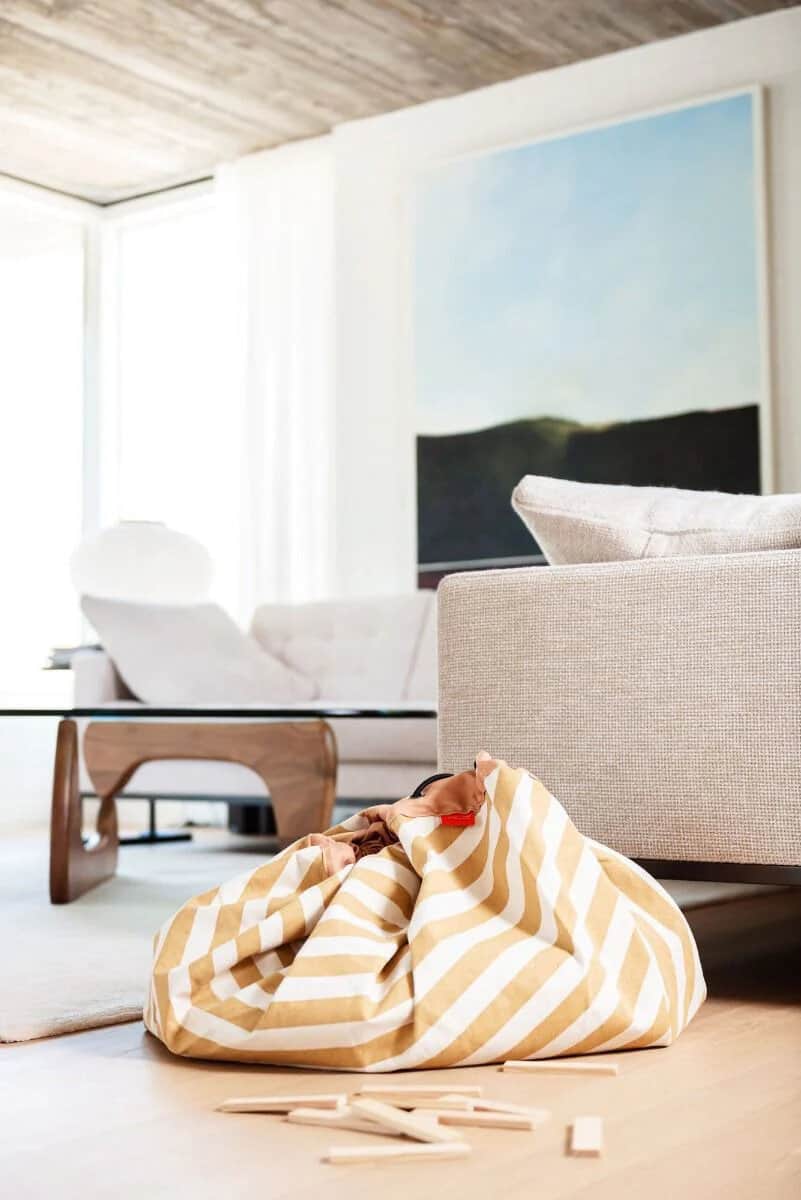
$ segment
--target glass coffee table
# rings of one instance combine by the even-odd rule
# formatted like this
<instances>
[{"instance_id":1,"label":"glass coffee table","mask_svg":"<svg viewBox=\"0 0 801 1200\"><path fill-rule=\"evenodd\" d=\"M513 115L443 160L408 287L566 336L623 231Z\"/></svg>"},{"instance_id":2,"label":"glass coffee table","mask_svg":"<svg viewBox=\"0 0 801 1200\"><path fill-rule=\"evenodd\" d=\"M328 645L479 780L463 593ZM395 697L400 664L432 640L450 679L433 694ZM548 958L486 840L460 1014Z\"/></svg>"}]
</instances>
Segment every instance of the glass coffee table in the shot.
<instances>
[{"instance_id":1,"label":"glass coffee table","mask_svg":"<svg viewBox=\"0 0 801 1200\"><path fill-rule=\"evenodd\" d=\"M323 704L246 706L205 705L191 706L158 706L135 703L118 703L89 707L0 708L0 717L46 717L59 719L54 764L50 840L50 899L55 904L68 903L115 873L119 842L116 798L140 765L150 761L182 759L213 760L243 764L260 776L270 794L278 837L286 843L330 825L336 793L337 749L329 719L436 719L436 708L415 706L350 706ZM83 840L78 768L80 752L100 803L95 834L87 841ZM78 722L88 721L81 738Z\"/></svg>"}]
</instances>

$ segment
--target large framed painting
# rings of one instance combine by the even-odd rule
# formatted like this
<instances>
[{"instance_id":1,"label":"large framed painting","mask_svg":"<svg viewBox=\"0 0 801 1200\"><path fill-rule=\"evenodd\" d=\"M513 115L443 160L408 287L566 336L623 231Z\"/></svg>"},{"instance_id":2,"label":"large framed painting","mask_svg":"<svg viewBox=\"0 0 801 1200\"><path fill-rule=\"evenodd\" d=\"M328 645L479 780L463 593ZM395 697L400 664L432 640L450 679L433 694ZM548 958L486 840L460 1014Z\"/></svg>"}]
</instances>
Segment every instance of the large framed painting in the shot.
<instances>
[{"instance_id":1,"label":"large framed painting","mask_svg":"<svg viewBox=\"0 0 801 1200\"><path fill-rule=\"evenodd\" d=\"M533 561L538 547L510 507L511 489L524 474L542 474L589 482L658 485L752 493L771 488L765 282L762 108L759 88L752 89L443 164L417 178L414 189L412 322L417 429L418 559L422 578L455 569Z\"/></svg>"}]
</instances>

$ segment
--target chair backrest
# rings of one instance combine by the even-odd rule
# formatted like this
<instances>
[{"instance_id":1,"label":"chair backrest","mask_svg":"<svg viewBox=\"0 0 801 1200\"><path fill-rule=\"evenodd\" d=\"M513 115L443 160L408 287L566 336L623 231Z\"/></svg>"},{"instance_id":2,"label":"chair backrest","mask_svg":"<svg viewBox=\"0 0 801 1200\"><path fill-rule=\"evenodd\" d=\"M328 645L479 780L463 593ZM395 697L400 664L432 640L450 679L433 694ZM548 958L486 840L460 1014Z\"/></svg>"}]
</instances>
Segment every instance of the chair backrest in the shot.
<instances>
[{"instance_id":1,"label":"chair backrest","mask_svg":"<svg viewBox=\"0 0 801 1200\"><path fill-rule=\"evenodd\" d=\"M81 607L98 634L117 671L133 695L148 704L242 704L301 703L315 698L315 690L304 676L268 654L237 626L230 616L215 604L161 605L84 596Z\"/></svg>"}]
</instances>

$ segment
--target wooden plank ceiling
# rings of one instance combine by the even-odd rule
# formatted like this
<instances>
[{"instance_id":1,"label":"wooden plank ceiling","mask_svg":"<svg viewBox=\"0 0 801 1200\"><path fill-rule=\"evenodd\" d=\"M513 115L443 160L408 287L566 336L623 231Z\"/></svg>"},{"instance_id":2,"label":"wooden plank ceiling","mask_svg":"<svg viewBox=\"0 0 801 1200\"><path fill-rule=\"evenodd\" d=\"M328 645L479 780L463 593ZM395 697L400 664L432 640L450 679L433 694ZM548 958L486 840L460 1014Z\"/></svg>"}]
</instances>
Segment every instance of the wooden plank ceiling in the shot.
<instances>
[{"instance_id":1,"label":"wooden plank ceiling","mask_svg":"<svg viewBox=\"0 0 801 1200\"><path fill-rule=\"evenodd\" d=\"M260 148L320 133L341 122L448 96L510 78L792 5L780 0L454 0L0 0L0 172L105 204L207 175L217 163Z\"/></svg>"}]
</instances>

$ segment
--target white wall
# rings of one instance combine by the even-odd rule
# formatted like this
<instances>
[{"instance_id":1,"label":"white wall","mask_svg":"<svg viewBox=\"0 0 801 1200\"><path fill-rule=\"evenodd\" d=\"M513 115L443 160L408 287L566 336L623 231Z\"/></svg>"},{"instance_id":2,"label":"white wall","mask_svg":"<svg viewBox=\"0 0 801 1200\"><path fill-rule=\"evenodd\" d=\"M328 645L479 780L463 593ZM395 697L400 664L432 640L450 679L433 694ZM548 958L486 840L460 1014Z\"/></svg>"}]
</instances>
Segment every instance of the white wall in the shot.
<instances>
[{"instance_id":1,"label":"white wall","mask_svg":"<svg viewBox=\"0 0 801 1200\"><path fill-rule=\"evenodd\" d=\"M773 389L776 490L801 492L801 337L797 333L801 310L801 7L539 74L385 116L340 126L335 132L337 163L337 540L338 590L342 595L399 591L414 586L416 554L415 455L410 333L407 321L410 258L405 204L416 172L447 158L488 149L753 84L765 85L767 108L768 213L774 385Z\"/></svg>"},{"instance_id":2,"label":"white wall","mask_svg":"<svg viewBox=\"0 0 801 1200\"><path fill-rule=\"evenodd\" d=\"M53 767L57 725L56 719L44 718L9 718L0 720L0 836L14 829L38 825L44 827L49 819L52 791Z\"/></svg>"}]
</instances>

